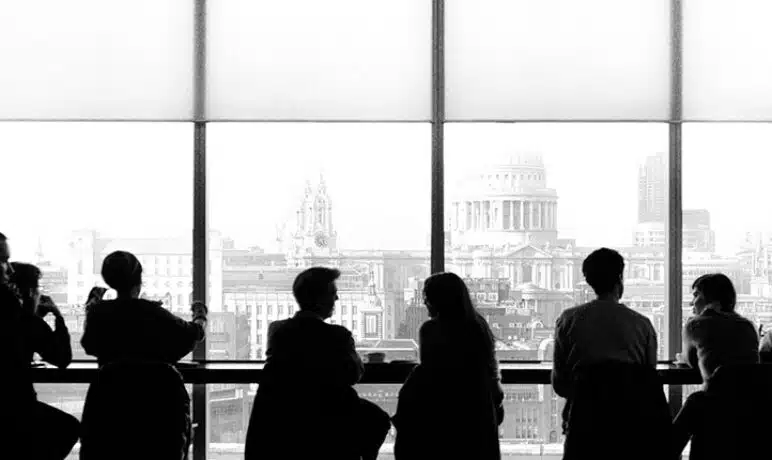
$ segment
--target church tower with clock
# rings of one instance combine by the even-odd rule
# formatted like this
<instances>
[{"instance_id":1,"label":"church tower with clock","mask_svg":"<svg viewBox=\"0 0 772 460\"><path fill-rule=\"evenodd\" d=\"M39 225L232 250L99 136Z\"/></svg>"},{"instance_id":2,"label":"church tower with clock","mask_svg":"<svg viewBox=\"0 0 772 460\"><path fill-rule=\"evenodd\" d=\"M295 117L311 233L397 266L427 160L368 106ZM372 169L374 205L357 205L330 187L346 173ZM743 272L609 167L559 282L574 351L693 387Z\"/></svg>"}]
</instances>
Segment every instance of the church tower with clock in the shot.
<instances>
[{"instance_id":1,"label":"church tower with clock","mask_svg":"<svg viewBox=\"0 0 772 460\"><path fill-rule=\"evenodd\" d=\"M296 224L293 239L293 250L295 257L314 256L328 256L337 253L337 234L334 229L332 218L332 203L329 196L324 178L320 177L319 183L315 191L307 181L302 202L296 213Z\"/></svg>"}]
</instances>

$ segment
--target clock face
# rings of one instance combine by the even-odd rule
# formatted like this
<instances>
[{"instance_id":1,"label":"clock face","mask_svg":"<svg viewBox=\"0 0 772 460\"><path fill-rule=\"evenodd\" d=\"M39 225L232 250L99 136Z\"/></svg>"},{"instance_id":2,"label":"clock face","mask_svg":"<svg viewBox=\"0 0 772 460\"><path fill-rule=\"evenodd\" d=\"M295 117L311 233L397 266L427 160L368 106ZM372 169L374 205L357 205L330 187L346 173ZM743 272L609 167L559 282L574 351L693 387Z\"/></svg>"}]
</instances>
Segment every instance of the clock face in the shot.
<instances>
[{"instance_id":1,"label":"clock face","mask_svg":"<svg viewBox=\"0 0 772 460\"><path fill-rule=\"evenodd\" d=\"M315 237L315 242L316 246L322 248L327 247L327 239L325 235L321 233L317 233Z\"/></svg>"}]
</instances>

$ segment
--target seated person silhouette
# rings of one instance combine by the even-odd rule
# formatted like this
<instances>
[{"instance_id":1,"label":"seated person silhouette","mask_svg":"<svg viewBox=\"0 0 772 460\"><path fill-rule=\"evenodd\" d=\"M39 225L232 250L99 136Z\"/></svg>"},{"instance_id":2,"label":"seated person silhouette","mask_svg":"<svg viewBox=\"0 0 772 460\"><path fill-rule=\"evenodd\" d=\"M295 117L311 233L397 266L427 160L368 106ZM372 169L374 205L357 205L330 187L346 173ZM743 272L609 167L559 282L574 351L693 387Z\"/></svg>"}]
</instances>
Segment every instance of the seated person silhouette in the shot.
<instances>
[{"instance_id":1,"label":"seated person silhouette","mask_svg":"<svg viewBox=\"0 0 772 460\"><path fill-rule=\"evenodd\" d=\"M325 323L332 314L338 295L335 281L341 276L339 270L313 266L299 274L292 285L293 293L300 309L292 318L271 323L269 327L266 360L250 418L244 455L247 460L257 459L298 460L310 458L361 459L376 459L380 448L390 428L389 416L376 405L360 398L353 387L361 378L364 368L355 348L353 337L345 327Z\"/></svg>"},{"instance_id":2,"label":"seated person silhouette","mask_svg":"<svg viewBox=\"0 0 772 460\"><path fill-rule=\"evenodd\" d=\"M139 298L142 282L142 265L132 253L117 251L108 255L104 260L101 271L104 281L117 292L117 299L89 303L87 307L85 327L81 343L86 353L97 358L100 368L97 380L90 385L84 409L82 423L81 459L124 458L184 458L188 451L191 438L190 399L181 376L172 365L192 351L196 344L204 338L207 309L201 302L192 304L192 321L187 321L166 310L160 303Z\"/></svg>"},{"instance_id":3,"label":"seated person silhouette","mask_svg":"<svg viewBox=\"0 0 772 460\"><path fill-rule=\"evenodd\" d=\"M495 339L488 324L474 307L467 287L462 279L453 273L437 273L425 280L423 291L424 299L430 318L420 327L420 365L415 368L401 389L394 424L397 430L394 454L396 460L441 459L501 459L498 429L503 420L503 396L495 353Z\"/></svg>"},{"instance_id":4,"label":"seated person silhouette","mask_svg":"<svg viewBox=\"0 0 772 460\"><path fill-rule=\"evenodd\" d=\"M682 355L690 366L700 370L704 383L707 383L717 368L722 365L755 364L759 362L759 336L753 323L735 312L736 292L730 279L721 273L703 275L695 280L692 286L693 296L691 303L694 315L684 326L683 336L684 342Z\"/></svg>"},{"instance_id":5,"label":"seated person silhouette","mask_svg":"<svg viewBox=\"0 0 772 460\"><path fill-rule=\"evenodd\" d=\"M691 303L694 315L685 325L683 334L684 342L683 355L690 366L699 369L703 380L703 388L689 396L673 423L674 455L679 455L691 437L696 436L690 455L692 459L711 458L725 458L722 444L725 439L736 439L737 434L726 429L722 438L720 433L712 432L706 425L706 420L711 419L719 412L728 415L727 406L732 407L736 417L744 408L756 410L755 402L741 398L754 394L754 388L763 387L769 388L769 378L758 386L753 382L758 380L755 369L760 360L760 350L758 333L753 323L735 312L736 292L730 279L721 273L702 275L692 284L693 296ZM736 379L734 372L740 372L747 378L738 385L726 385ZM764 390L751 397L761 405L763 394L769 392ZM743 448L750 449L755 446L746 439L741 443ZM722 382L711 384L718 374L723 374ZM739 454L738 445L731 453ZM721 442L715 443L717 435L721 438ZM747 421L735 419L738 424ZM747 412L742 418L749 419ZM767 409L772 408L767 401ZM722 423L717 418L715 424Z\"/></svg>"},{"instance_id":6,"label":"seated person silhouette","mask_svg":"<svg viewBox=\"0 0 772 460\"><path fill-rule=\"evenodd\" d=\"M616 447L624 449L624 458L657 458L667 452L670 423L670 416L664 393L656 375L657 353L657 336L649 319L619 302L623 293L624 259L618 252L607 248L601 248L591 253L582 263L582 271L586 280L597 296L595 300L565 310L556 321L552 383L555 393L567 399L563 414L563 425L566 436L563 458L611 458L620 455Z\"/></svg>"},{"instance_id":7,"label":"seated person silhouette","mask_svg":"<svg viewBox=\"0 0 772 460\"><path fill-rule=\"evenodd\" d=\"M65 459L79 438L79 422L75 417L38 400L30 377L27 373L35 352L44 360L60 368L68 367L72 359L70 336L59 309L48 296L41 296L39 289L40 269L32 264L13 262L10 267L10 287L6 282L2 282L2 308L7 319L12 310L16 310L13 320L3 325L10 328L5 333L15 334L18 346L13 349L11 376L3 376L2 388L11 383L17 389L3 388L2 392L7 398L5 415L15 414L8 419L13 421L12 437L3 445L20 449L19 458L51 459ZM43 319L49 313L55 317L53 331ZM18 296L19 301L15 302L11 287Z\"/></svg>"}]
</instances>

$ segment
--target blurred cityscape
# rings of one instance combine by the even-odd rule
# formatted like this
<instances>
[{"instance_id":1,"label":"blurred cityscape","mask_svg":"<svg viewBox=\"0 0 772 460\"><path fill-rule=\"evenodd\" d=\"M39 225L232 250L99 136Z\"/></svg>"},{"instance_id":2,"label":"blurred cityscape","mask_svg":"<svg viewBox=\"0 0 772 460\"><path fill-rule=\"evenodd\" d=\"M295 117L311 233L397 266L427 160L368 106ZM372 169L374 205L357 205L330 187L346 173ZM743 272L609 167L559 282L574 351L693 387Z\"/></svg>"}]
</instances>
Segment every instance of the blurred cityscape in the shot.
<instances>
[{"instance_id":1,"label":"blurred cityscape","mask_svg":"<svg viewBox=\"0 0 772 460\"><path fill-rule=\"evenodd\" d=\"M273 247L238 247L232 239L218 231L209 231L208 260L208 304L211 312L208 337L208 358L214 360L263 360L269 323L291 316L297 309L290 289L295 276L305 268L318 265L337 267L343 273L338 285L340 299L331 322L351 329L361 355L380 350L388 360L418 360L417 330L427 317L421 294L423 281L429 274L429 251L348 250L338 246L333 200L322 177L317 184L308 183L293 222L278 225ZM496 337L499 360L551 360L554 322L563 309L594 298L581 273L582 260L596 247L584 247L558 234L559 193L547 185L547 174L540 154L521 154L474 171L448 187L445 268L465 278L479 310L489 322ZM174 313L188 319L192 290L191 238L128 239L103 236L93 229L73 232L66 266L50 263L41 247L34 262L43 269L42 289L61 306L71 333L75 359L88 359L79 344L84 322L83 304L92 285L104 285L99 272L103 257L117 249L134 252L144 265L143 297L159 300ZM766 329L772 322L772 234L765 228L748 234L739 251L732 256L718 255L708 209L683 210L683 318L690 316L691 281L703 274L720 271L731 277L738 291L738 311ZM660 336L660 355L664 358L667 258L667 214L666 167L663 153L647 157L638 170L638 222L627 247L616 247L626 259L624 303L650 318ZM506 385L505 404L506 420L499 431L503 444L561 444L561 402L549 385ZM209 441L227 452L228 446L243 444L256 385L252 384L209 385ZM85 385L37 385L40 398L80 417ZM359 393L394 413L400 385L358 385Z\"/></svg>"}]
</instances>

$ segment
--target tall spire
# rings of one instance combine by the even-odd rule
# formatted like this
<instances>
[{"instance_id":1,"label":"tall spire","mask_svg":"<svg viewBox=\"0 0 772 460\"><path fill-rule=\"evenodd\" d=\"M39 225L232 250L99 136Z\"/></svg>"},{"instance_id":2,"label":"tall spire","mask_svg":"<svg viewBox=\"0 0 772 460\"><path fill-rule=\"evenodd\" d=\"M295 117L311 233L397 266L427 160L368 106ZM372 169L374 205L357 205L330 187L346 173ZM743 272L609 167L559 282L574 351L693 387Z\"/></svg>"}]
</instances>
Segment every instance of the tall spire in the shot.
<instances>
[{"instance_id":1,"label":"tall spire","mask_svg":"<svg viewBox=\"0 0 772 460\"><path fill-rule=\"evenodd\" d=\"M43 251L41 238L39 236L38 240L37 249L35 254L36 262L39 265L45 262L45 257Z\"/></svg>"}]
</instances>

